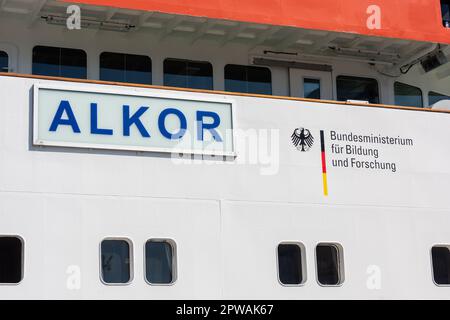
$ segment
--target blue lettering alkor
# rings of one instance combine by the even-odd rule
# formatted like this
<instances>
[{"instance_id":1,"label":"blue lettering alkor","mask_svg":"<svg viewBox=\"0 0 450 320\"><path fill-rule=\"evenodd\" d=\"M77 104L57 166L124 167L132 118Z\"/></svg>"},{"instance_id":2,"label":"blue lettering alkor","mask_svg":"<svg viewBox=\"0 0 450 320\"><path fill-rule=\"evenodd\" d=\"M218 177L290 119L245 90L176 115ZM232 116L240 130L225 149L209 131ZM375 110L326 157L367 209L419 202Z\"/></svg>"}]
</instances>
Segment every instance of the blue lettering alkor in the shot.
<instances>
[{"instance_id":1,"label":"blue lettering alkor","mask_svg":"<svg viewBox=\"0 0 450 320\"><path fill-rule=\"evenodd\" d=\"M68 100L62 100L60 103L56 112L53 120L49 129L49 131L54 132L56 132L59 126L61 125L70 126L72 129L74 133L79 133L81 132L70 104ZM63 114L67 114L67 119L63 119Z\"/></svg>"},{"instance_id":2,"label":"blue lettering alkor","mask_svg":"<svg viewBox=\"0 0 450 320\"><path fill-rule=\"evenodd\" d=\"M207 130L209 131L215 141L220 142L222 142L222 139L216 128L220 125L221 121L220 117L217 113L213 112L205 111L197 111L197 117L196 115L197 125L197 132L198 140L203 141L204 141L204 131ZM212 123L204 123L204 118L210 118L213 120Z\"/></svg>"},{"instance_id":3,"label":"blue lettering alkor","mask_svg":"<svg viewBox=\"0 0 450 320\"><path fill-rule=\"evenodd\" d=\"M91 103L90 108L91 133L93 134L104 135L113 135L113 130L111 129L106 129L98 128L98 108L97 103Z\"/></svg>"},{"instance_id":4,"label":"blue lettering alkor","mask_svg":"<svg viewBox=\"0 0 450 320\"><path fill-rule=\"evenodd\" d=\"M128 105L123 105L123 135L126 136L130 136L130 126L135 125L139 131L142 136L149 139L150 135L149 133L146 129L140 119L140 117L150 108L144 106L140 107L130 118L130 106Z\"/></svg>"}]
</instances>

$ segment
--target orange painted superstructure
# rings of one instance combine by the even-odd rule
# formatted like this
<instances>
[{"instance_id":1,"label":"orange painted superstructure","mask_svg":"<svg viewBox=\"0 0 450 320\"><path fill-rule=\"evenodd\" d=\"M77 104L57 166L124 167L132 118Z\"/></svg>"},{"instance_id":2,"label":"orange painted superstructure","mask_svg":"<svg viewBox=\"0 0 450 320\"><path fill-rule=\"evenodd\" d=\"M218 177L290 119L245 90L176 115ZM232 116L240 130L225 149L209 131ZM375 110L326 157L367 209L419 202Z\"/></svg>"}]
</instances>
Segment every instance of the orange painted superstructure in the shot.
<instances>
[{"instance_id":1,"label":"orange painted superstructure","mask_svg":"<svg viewBox=\"0 0 450 320\"><path fill-rule=\"evenodd\" d=\"M60 0L66 2L105 6L147 11L151 11L245 22L287 26L309 29L354 33L358 34L450 44L450 29L445 28L442 23L440 0ZM381 29L369 29L366 24L369 17L368 8L374 4L381 9Z\"/></svg>"}]
</instances>

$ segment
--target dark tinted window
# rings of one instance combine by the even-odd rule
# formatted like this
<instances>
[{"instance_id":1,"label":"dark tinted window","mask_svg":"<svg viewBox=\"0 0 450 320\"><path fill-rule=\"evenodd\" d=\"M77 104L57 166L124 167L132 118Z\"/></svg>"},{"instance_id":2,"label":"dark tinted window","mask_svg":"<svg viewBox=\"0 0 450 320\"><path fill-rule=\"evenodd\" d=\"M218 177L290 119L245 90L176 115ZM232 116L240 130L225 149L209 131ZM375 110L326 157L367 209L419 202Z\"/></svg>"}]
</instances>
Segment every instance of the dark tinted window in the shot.
<instances>
[{"instance_id":1,"label":"dark tinted window","mask_svg":"<svg viewBox=\"0 0 450 320\"><path fill-rule=\"evenodd\" d=\"M168 86L190 88L198 89L213 90L213 70L212 65L208 62L201 62L184 60L174 59L166 59L164 62L164 85Z\"/></svg>"},{"instance_id":2,"label":"dark tinted window","mask_svg":"<svg viewBox=\"0 0 450 320\"><path fill-rule=\"evenodd\" d=\"M86 54L83 50L52 47L40 46L36 46L33 50L33 59L32 72L36 75L55 76L62 77L87 79L87 58Z\"/></svg>"},{"instance_id":3,"label":"dark tinted window","mask_svg":"<svg viewBox=\"0 0 450 320\"><path fill-rule=\"evenodd\" d=\"M443 24L445 27L450 28L450 0L441 0L441 7Z\"/></svg>"},{"instance_id":4,"label":"dark tinted window","mask_svg":"<svg viewBox=\"0 0 450 320\"><path fill-rule=\"evenodd\" d=\"M336 245L328 244L321 244L316 247L317 271L317 275L319 283L323 285L337 285L341 283L341 263L340 259L339 250Z\"/></svg>"},{"instance_id":5,"label":"dark tinted window","mask_svg":"<svg viewBox=\"0 0 450 320\"><path fill-rule=\"evenodd\" d=\"M271 73L270 69L261 67L248 66L234 65L227 65L225 68L225 91L246 93L263 94L272 95Z\"/></svg>"},{"instance_id":6,"label":"dark tinted window","mask_svg":"<svg viewBox=\"0 0 450 320\"><path fill-rule=\"evenodd\" d=\"M445 100L450 100L450 96L444 95L445 94L441 94L434 92L429 92L429 105L431 106L440 101Z\"/></svg>"},{"instance_id":7,"label":"dark tinted window","mask_svg":"<svg viewBox=\"0 0 450 320\"><path fill-rule=\"evenodd\" d=\"M300 246L296 244L280 244L278 247L278 267L279 279L282 284L289 285L298 285L303 282L302 261L302 254Z\"/></svg>"},{"instance_id":8,"label":"dark tinted window","mask_svg":"<svg viewBox=\"0 0 450 320\"><path fill-rule=\"evenodd\" d=\"M6 52L2 51L0 51L0 72L8 72L9 67L8 54Z\"/></svg>"},{"instance_id":9,"label":"dark tinted window","mask_svg":"<svg viewBox=\"0 0 450 320\"><path fill-rule=\"evenodd\" d=\"M101 244L101 262L102 278L105 283L117 284L124 283L128 283L131 278L130 272L131 266L130 249L130 245L127 241L123 240L104 240Z\"/></svg>"},{"instance_id":10,"label":"dark tinted window","mask_svg":"<svg viewBox=\"0 0 450 320\"><path fill-rule=\"evenodd\" d=\"M132 83L145 84L152 84L152 64L151 59L147 56L117 53L103 52L100 56L100 80Z\"/></svg>"},{"instance_id":11,"label":"dark tinted window","mask_svg":"<svg viewBox=\"0 0 450 320\"><path fill-rule=\"evenodd\" d=\"M23 244L20 238L14 237L0 237L0 283L7 284L11 284L18 283L22 280L23 274L22 275L23 265Z\"/></svg>"},{"instance_id":12,"label":"dark tinted window","mask_svg":"<svg viewBox=\"0 0 450 320\"><path fill-rule=\"evenodd\" d=\"M337 95L338 101L356 100L367 101L370 103L380 104L378 82L374 79L357 77L345 76L337 76Z\"/></svg>"},{"instance_id":13,"label":"dark tinted window","mask_svg":"<svg viewBox=\"0 0 450 320\"><path fill-rule=\"evenodd\" d=\"M146 267L146 278L149 283L154 284L169 284L175 282L174 269L174 251L173 247L170 242L164 241L157 241L151 240L146 243L145 249Z\"/></svg>"},{"instance_id":14,"label":"dark tinted window","mask_svg":"<svg viewBox=\"0 0 450 320\"><path fill-rule=\"evenodd\" d=\"M394 86L395 100L395 104L399 106L405 106L416 107L423 108L423 103L422 92L420 88L419 88L402 83L398 82L395 82Z\"/></svg>"},{"instance_id":15,"label":"dark tinted window","mask_svg":"<svg viewBox=\"0 0 450 320\"><path fill-rule=\"evenodd\" d=\"M311 79L305 78L304 81L304 98L316 99L320 99L321 97L320 79Z\"/></svg>"},{"instance_id":16,"label":"dark tinted window","mask_svg":"<svg viewBox=\"0 0 450 320\"><path fill-rule=\"evenodd\" d=\"M439 285L450 285L450 249L447 247L437 246L432 248L432 252L433 274L435 283Z\"/></svg>"}]
</instances>

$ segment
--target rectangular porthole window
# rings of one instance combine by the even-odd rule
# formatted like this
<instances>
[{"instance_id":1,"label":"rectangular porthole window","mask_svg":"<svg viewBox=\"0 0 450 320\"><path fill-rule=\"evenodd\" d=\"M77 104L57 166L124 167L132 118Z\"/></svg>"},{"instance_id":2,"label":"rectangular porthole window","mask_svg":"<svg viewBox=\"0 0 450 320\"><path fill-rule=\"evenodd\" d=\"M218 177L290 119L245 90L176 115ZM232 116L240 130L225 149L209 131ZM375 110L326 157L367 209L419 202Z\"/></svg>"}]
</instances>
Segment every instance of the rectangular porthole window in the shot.
<instances>
[{"instance_id":1,"label":"rectangular porthole window","mask_svg":"<svg viewBox=\"0 0 450 320\"><path fill-rule=\"evenodd\" d=\"M304 255L304 249L303 245L295 243L283 243L278 245L277 251L278 261L278 275L280 283L287 286L297 286L302 284L305 282L306 278Z\"/></svg>"},{"instance_id":2,"label":"rectangular porthole window","mask_svg":"<svg viewBox=\"0 0 450 320\"><path fill-rule=\"evenodd\" d=\"M235 92L272 95L272 86L271 73L270 69L262 67L235 65L226 65L225 70L225 90L231 92Z\"/></svg>"},{"instance_id":3,"label":"rectangular porthole window","mask_svg":"<svg viewBox=\"0 0 450 320\"><path fill-rule=\"evenodd\" d=\"M61 77L87 79L87 56L84 50L76 49L42 46L37 46L33 48L32 69L32 73L35 75L54 76Z\"/></svg>"},{"instance_id":4,"label":"rectangular porthole window","mask_svg":"<svg viewBox=\"0 0 450 320\"><path fill-rule=\"evenodd\" d=\"M126 54L107 52L103 52L100 56L100 80L107 81L112 81L128 83L147 84L152 84L152 62L150 57L141 55Z\"/></svg>"},{"instance_id":5,"label":"rectangular porthole window","mask_svg":"<svg viewBox=\"0 0 450 320\"><path fill-rule=\"evenodd\" d=\"M445 286L450 285L450 246L436 246L432 248L432 260L433 278L436 285Z\"/></svg>"},{"instance_id":6,"label":"rectangular porthole window","mask_svg":"<svg viewBox=\"0 0 450 320\"><path fill-rule=\"evenodd\" d=\"M3 51L0 51L0 72L8 72L9 70L9 58L7 53Z\"/></svg>"},{"instance_id":7,"label":"rectangular porthole window","mask_svg":"<svg viewBox=\"0 0 450 320\"><path fill-rule=\"evenodd\" d=\"M23 277L23 242L20 238L12 236L0 236L0 284L16 284L22 281Z\"/></svg>"},{"instance_id":8,"label":"rectangular porthole window","mask_svg":"<svg viewBox=\"0 0 450 320\"><path fill-rule=\"evenodd\" d=\"M304 78L304 98L315 99L320 99L321 97L321 93L320 80L318 79L314 79Z\"/></svg>"},{"instance_id":9,"label":"rectangular porthole window","mask_svg":"<svg viewBox=\"0 0 450 320\"><path fill-rule=\"evenodd\" d=\"M166 86L198 89L213 90L213 68L210 62L193 61L169 58L164 61L164 85Z\"/></svg>"},{"instance_id":10,"label":"rectangular porthole window","mask_svg":"<svg viewBox=\"0 0 450 320\"><path fill-rule=\"evenodd\" d=\"M367 101L376 104L380 103L379 90L378 83L376 79L358 77L348 76L338 76L336 80L337 91L337 95L338 101L356 100L363 101Z\"/></svg>"},{"instance_id":11,"label":"rectangular porthole window","mask_svg":"<svg viewBox=\"0 0 450 320\"><path fill-rule=\"evenodd\" d=\"M450 96L442 94L435 92L429 92L429 106L431 107L435 104L441 101L446 100L450 100Z\"/></svg>"},{"instance_id":12,"label":"rectangular porthole window","mask_svg":"<svg viewBox=\"0 0 450 320\"><path fill-rule=\"evenodd\" d=\"M145 257L146 279L149 284L156 285L173 284L176 280L176 256L175 243L171 240L157 240L153 239L146 242L145 247Z\"/></svg>"},{"instance_id":13,"label":"rectangular porthole window","mask_svg":"<svg viewBox=\"0 0 450 320\"><path fill-rule=\"evenodd\" d=\"M317 277L319 283L324 286L336 286L342 284L344 279L342 249L340 245L336 244L319 244L316 248Z\"/></svg>"},{"instance_id":14,"label":"rectangular porthole window","mask_svg":"<svg viewBox=\"0 0 450 320\"><path fill-rule=\"evenodd\" d=\"M395 100L395 104L399 106L415 107L419 108L423 108L423 98L421 89L410 85L398 82L395 82L394 86Z\"/></svg>"},{"instance_id":15,"label":"rectangular porthole window","mask_svg":"<svg viewBox=\"0 0 450 320\"><path fill-rule=\"evenodd\" d=\"M107 284L128 284L131 280L131 263L132 259L131 254L131 242L124 239L107 239L102 241L101 246L101 277L103 282Z\"/></svg>"}]
</instances>

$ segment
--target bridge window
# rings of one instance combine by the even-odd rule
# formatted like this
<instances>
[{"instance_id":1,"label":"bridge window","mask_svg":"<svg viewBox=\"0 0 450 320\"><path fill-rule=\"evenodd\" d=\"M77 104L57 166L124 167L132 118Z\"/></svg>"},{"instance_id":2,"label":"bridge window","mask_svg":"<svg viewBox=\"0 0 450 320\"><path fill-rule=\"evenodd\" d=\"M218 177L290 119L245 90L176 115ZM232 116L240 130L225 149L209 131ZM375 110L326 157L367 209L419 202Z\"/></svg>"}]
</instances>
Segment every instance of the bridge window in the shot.
<instances>
[{"instance_id":1,"label":"bridge window","mask_svg":"<svg viewBox=\"0 0 450 320\"><path fill-rule=\"evenodd\" d=\"M338 76L336 80L337 90L337 97L338 101L356 100L363 101L367 101L370 103L376 104L380 103L378 83L376 79L357 77L347 76Z\"/></svg>"},{"instance_id":2,"label":"bridge window","mask_svg":"<svg viewBox=\"0 0 450 320\"><path fill-rule=\"evenodd\" d=\"M210 62L204 62L184 60L167 58L164 62L164 86L189 88L198 89L213 90L213 68Z\"/></svg>"},{"instance_id":3,"label":"bridge window","mask_svg":"<svg viewBox=\"0 0 450 320\"><path fill-rule=\"evenodd\" d=\"M398 82L395 82L394 86L395 100L395 104L399 106L403 106L423 108L423 98L421 89L413 86Z\"/></svg>"},{"instance_id":4,"label":"bridge window","mask_svg":"<svg viewBox=\"0 0 450 320\"><path fill-rule=\"evenodd\" d=\"M434 92L429 92L429 105L430 107L439 102L445 100L450 100L450 96L449 96L442 94Z\"/></svg>"},{"instance_id":5,"label":"bridge window","mask_svg":"<svg viewBox=\"0 0 450 320\"><path fill-rule=\"evenodd\" d=\"M22 280L23 276L23 243L21 239L17 237L5 236L0 236L0 284L17 284Z\"/></svg>"},{"instance_id":6,"label":"bridge window","mask_svg":"<svg viewBox=\"0 0 450 320\"><path fill-rule=\"evenodd\" d=\"M175 243L170 240L148 240L145 246L145 256L146 280L151 284L171 284L175 282L176 278L176 260Z\"/></svg>"},{"instance_id":7,"label":"bridge window","mask_svg":"<svg viewBox=\"0 0 450 320\"><path fill-rule=\"evenodd\" d=\"M9 63L8 54L6 52L2 51L0 51L0 72L8 72L9 70Z\"/></svg>"},{"instance_id":8,"label":"bridge window","mask_svg":"<svg viewBox=\"0 0 450 320\"><path fill-rule=\"evenodd\" d=\"M227 65L225 68L225 90L231 92L262 94L271 95L272 93L271 73L270 69L262 67L235 65Z\"/></svg>"},{"instance_id":9,"label":"bridge window","mask_svg":"<svg viewBox=\"0 0 450 320\"><path fill-rule=\"evenodd\" d=\"M305 267L304 254L304 247L298 244L283 243L278 246L278 271L279 281L284 285L302 285L305 281L304 276L304 272L303 268Z\"/></svg>"},{"instance_id":10,"label":"bridge window","mask_svg":"<svg viewBox=\"0 0 450 320\"><path fill-rule=\"evenodd\" d=\"M107 239L102 241L101 246L101 276L104 283L109 284L125 284L131 281L131 242L123 239Z\"/></svg>"},{"instance_id":11,"label":"bridge window","mask_svg":"<svg viewBox=\"0 0 450 320\"><path fill-rule=\"evenodd\" d=\"M304 98L315 99L320 99L321 97L321 93L320 80L318 79L314 79L304 78Z\"/></svg>"},{"instance_id":12,"label":"bridge window","mask_svg":"<svg viewBox=\"0 0 450 320\"><path fill-rule=\"evenodd\" d=\"M316 246L317 272L318 281L321 285L328 286L334 286L342 284L344 275L343 270L343 259L341 246L336 244L320 244Z\"/></svg>"},{"instance_id":13,"label":"bridge window","mask_svg":"<svg viewBox=\"0 0 450 320\"><path fill-rule=\"evenodd\" d=\"M450 0L441 0L441 6L442 18L444 27L449 28L450 28Z\"/></svg>"},{"instance_id":14,"label":"bridge window","mask_svg":"<svg viewBox=\"0 0 450 320\"><path fill-rule=\"evenodd\" d=\"M32 69L32 73L36 75L52 76L85 79L87 78L87 56L84 50L41 46L40 46L33 47Z\"/></svg>"},{"instance_id":15,"label":"bridge window","mask_svg":"<svg viewBox=\"0 0 450 320\"><path fill-rule=\"evenodd\" d=\"M112 81L128 83L145 84L152 84L152 62L150 57L141 55L124 54L108 52L103 52L100 56L100 80L107 81Z\"/></svg>"},{"instance_id":16,"label":"bridge window","mask_svg":"<svg viewBox=\"0 0 450 320\"><path fill-rule=\"evenodd\" d=\"M450 285L450 248L446 246L436 246L432 248L432 262L433 274L434 282L438 285Z\"/></svg>"}]
</instances>

